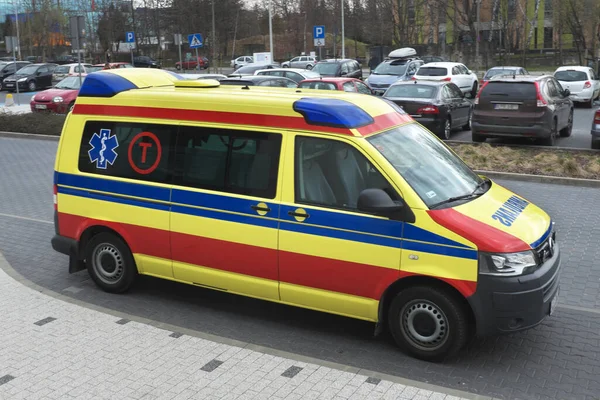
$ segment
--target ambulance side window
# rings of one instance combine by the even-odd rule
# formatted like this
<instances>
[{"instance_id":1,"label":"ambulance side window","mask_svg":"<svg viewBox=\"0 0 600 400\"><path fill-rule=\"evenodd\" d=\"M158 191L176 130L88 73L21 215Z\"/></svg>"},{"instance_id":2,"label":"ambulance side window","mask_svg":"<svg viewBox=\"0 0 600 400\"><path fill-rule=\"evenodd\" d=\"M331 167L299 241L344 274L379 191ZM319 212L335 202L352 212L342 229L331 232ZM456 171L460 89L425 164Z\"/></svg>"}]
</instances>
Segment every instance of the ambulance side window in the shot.
<instances>
[{"instance_id":1,"label":"ambulance side window","mask_svg":"<svg viewBox=\"0 0 600 400\"><path fill-rule=\"evenodd\" d=\"M171 177L171 153L174 149L175 139L178 127L174 125L168 125L145 123L106 122L96 121L88 121L85 125L80 147L78 167L81 172L124 178L163 183L170 183Z\"/></svg>"},{"instance_id":2,"label":"ambulance side window","mask_svg":"<svg viewBox=\"0 0 600 400\"><path fill-rule=\"evenodd\" d=\"M384 177L366 157L350 144L335 140L297 136L295 142L295 196L296 202L356 211L358 198L362 190L369 188L379 188L384 190L395 200L400 200L399 196Z\"/></svg>"},{"instance_id":3,"label":"ambulance side window","mask_svg":"<svg viewBox=\"0 0 600 400\"><path fill-rule=\"evenodd\" d=\"M240 131L214 128L182 127L179 135L177 149L177 173L175 179L175 184L185 186L245 195L267 198L274 198L276 193L279 162L282 135L269 133Z\"/></svg>"}]
</instances>

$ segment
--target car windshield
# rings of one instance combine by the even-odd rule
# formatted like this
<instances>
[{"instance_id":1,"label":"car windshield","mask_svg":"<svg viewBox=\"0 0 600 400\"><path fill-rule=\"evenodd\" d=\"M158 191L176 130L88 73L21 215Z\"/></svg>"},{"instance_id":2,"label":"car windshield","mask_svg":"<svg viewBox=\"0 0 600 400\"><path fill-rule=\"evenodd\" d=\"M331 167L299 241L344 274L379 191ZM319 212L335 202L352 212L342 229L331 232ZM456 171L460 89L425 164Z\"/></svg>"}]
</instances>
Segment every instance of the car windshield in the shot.
<instances>
[{"instance_id":1,"label":"car windshield","mask_svg":"<svg viewBox=\"0 0 600 400\"><path fill-rule=\"evenodd\" d=\"M588 77L586 73L582 71L570 70L566 70L564 71L560 71L556 72L554 76L557 80L569 82L580 81L584 81L588 80Z\"/></svg>"},{"instance_id":2,"label":"car windshield","mask_svg":"<svg viewBox=\"0 0 600 400\"><path fill-rule=\"evenodd\" d=\"M87 67L85 68L87 73L95 72L98 71L102 70L103 67L95 66L91 66L93 67Z\"/></svg>"},{"instance_id":3,"label":"car windshield","mask_svg":"<svg viewBox=\"0 0 600 400\"><path fill-rule=\"evenodd\" d=\"M245 66L241 67L234 72L234 74L252 74L256 71L264 68L264 66L258 65L247 65L249 66Z\"/></svg>"},{"instance_id":4,"label":"car windshield","mask_svg":"<svg viewBox=\"0 0 600 400\"><path fill-rule=\"evenodd\" d=\"M488 70L488 71L484 77L484 79L488 79L494 76L501 75L512 75L516 74L516 70L512 69L509 69L500 68L496 69L492 69Z\"/></svg>"},{"instance_id":5,"label":"car windshield","mask_svg":"<svg viewBox=\"0 0 600 400\"><path fill-rule=\"evenodd\" d=\"M373 74L380 75L391 75L402 76L405 74L407 67L406 61L394 61L390 62L382 62L373 70Z\"/></svg>"},{"instance_id":6,"label":"car windshield","mask_svg":"<svg viewBox=\"0 0 600 400\"><path fill-rule=\"evenodd\" d=\"M311 82L301 82L298 87L299 88L308 89L329 90L337 90L336 86L332 83L328 82L313 81Z\"/></svg>"},{"instance_id":7,"label":"car windshield","mask_svg":"<svg viewBox=\"0 0 600 400\"><path fill-rule=\"evenodd\" d=\"M390 87L384 97L398 97L409 98L430 99L434 97L437 92L437 88L435 86L415 84L403 84L399 85L395 85Z\"/></svg>"},{"instance_id":8,"label":"car windshield","mask_svg":"<svg viewBox=\"0 0 600 400\"><path fill-rule=\"evenodd\" d=\"M427 67L423 66L422 68L421 66L417 72L417 75L424 76L443 76L448 75L448 73L447 68L443 67Z\"/></svg>"},{"instance_id":9,"label":"car windshield","mask_svg":"<svg viewBox=\"0 0 600 400\"><path fill-rule=\"evenodd\" d=\"M64 74L69 72L70 67L66 66L58 66L54 69L54 73L57 74Z\"/></svg>"},{"instance_id":10,"label":"car windshield","mask_svg":"<svg viewBox=\"0 0 600 400\"><path fill-rule=\"evenodd\" d=\"M338 63L332 62L323 62L321 63L317 63L313 69L311 70L320 74L321 75L327 76L327 75L331 76L336 75L339 66Z\"/></svg>"},{"instance_id":11,"label":"car windshield","mask_svg":"<svg viewBox=\"0 0 600 400\"><path fill-rule=\"evenodd\" d=\"M5 67L6 69L7 64L8 65L10 64L6 62L0 62L0 71L2 71Z\"/></svg>"},{"instance_id":12,"label":"car windshield","mask_svg":"<svg viewBox=\"0 0 600 400\"><path fill-rule=\"evenodd\" d=\"M23 68L22 69L18 70L18 74L21 75L31 75L35 73L37 71L38 67L39 66L27 66Z\"/></svg>"},{"instance_id":13,"label":"car windshield","mask_svg":"<svg viewBox=\"0 0 600 400\"><path fill-rule=\"evenodd\" d=\"M73 77L68 77L62 80L55 85L55 88L59 89L76 90L80 89L79 77L77 76L71 76ZM85 79L82 75L81 80L82 84Z\"/></svg>"},{"instance_id":14,"label":"car windshield","mask_svg":"<svg viewBox=\"0 0 600 400\"><path fill-rule=\"evenodd\" d=\"M420 197L428 207L432 208L455 197L464 196L469 196L475 192L483 180L473 171L444 144L431 133L416 123L412 123L392 129L368 138L368 142L379 152L384 156Z\"/></svg>"}]
</instances>

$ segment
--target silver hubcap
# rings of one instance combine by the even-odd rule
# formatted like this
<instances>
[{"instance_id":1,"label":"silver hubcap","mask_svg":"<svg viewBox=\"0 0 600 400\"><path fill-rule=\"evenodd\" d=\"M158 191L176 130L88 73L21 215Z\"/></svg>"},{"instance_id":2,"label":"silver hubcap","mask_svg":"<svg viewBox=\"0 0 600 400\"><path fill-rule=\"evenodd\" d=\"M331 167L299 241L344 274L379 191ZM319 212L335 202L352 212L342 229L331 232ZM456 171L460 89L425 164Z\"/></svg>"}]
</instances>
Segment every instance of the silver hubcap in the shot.
<instances>
[{"instance_id":1,"label":"silver hubcap","mask_svg":"<svg viewBox=\"0 0 600 400\"><path fill-rule=\"evenodd\" d=\"M470 113L469 115L468 122L470 128L472 125L472 113Z\"/></svg>"},{"instance_id":2,"label":"silver hubcap","mask_svg":"<svg viewBox=\"0 0 600 400\"><path fill-rule=\"evenodd\" d=\"M30 90L34 90L35 88L35 83L32 82L29 84L29 88Z\"/></svg>"},{"instance_id":3,"label":"silver hubcap","mask_svg":"<svg viewBox=\"0 0 600 400\"><path fill-rule=\"evenodd\" d=\"M414 346L424 350L436 350L445 344L447 340L449 327L447 318L441 309L433 303L426 300L415 300L404 306L401 312L402 320L402 333Z\"/></svg>"},{"instance_id":4,"label":"silver hubcap","mask_svg":"<svg viewBox=\"0 0 600 400\"><path fill-rule=\"evenodd\" d=\"M446 139L448 139L450 137L451 129L451 125L449 120L447 120L445 124L444 134Z\"/></svg>"},{"instance_id":5,"label":"silver hubcap","mask_svg":"<svg viewBox=\"0 0 600 400\"><path fill-rule=\"evenodd\" d=\"M92 265L97 277L105 283L110 284L115 284L121 279L124 273L124 261L122 256L117 248L111 244L107 243L104 243L97 246L93 252L92 261Z\"/></svg>"}]
</instances>

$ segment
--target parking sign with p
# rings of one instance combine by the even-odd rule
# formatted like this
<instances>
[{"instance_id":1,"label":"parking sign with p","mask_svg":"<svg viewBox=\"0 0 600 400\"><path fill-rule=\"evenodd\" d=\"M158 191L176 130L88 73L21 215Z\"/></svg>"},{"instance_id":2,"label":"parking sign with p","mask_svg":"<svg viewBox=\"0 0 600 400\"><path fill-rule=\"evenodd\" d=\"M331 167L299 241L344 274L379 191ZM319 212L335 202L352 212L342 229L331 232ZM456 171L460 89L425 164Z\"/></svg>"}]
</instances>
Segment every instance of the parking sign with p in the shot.
<instances>
[{"instance_id":1,"label":"parking sign with p","mask_svg":"<svg viewBox=\"0 0 600 400\"><path fill-rule=\"evenodd\" d=\"M324 39L325 37L325 27L323 26L314 26L313 29L313 38L316 39Z\"/></svg>"}]
</instances>

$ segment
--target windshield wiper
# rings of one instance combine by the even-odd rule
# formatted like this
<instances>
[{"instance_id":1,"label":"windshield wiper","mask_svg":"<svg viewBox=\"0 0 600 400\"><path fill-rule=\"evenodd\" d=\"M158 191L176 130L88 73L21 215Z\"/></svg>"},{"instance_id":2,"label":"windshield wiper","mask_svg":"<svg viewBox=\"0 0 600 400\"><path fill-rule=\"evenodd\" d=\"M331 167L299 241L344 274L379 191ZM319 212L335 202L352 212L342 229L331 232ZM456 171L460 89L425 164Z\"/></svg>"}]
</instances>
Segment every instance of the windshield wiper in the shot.
<instances>
[{"instance_id":1,"label":"windshield wiper","mask_svg":"<svg viewBox=\"0 0 600 400\"><path fill-rule=\"evenodd\" d=\"M490 182L489 178L485 178L479 183L477 185L473 192L463 195L459 196L451 197L443 201L436 203L428 208L433 209L445 204L451 203L456 201L469 199L478 197L484 193L475 193L481 189L489 182Z\"/></svg>"}]
</instances>

